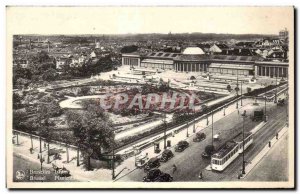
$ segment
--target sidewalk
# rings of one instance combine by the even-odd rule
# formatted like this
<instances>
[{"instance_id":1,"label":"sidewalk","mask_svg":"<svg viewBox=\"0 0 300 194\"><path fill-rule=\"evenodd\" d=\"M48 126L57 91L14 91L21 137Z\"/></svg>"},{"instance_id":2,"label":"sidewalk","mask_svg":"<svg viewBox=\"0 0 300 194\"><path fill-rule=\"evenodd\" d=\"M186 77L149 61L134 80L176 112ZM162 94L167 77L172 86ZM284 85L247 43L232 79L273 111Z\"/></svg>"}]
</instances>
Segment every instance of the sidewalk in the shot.
<instances>
[{"instance_id":1,"label":"sidewalk","mask_svg":"<svg viewBox=\"0 0 300 194\"><path fill-rule=\"evenodd\" d=\"M290 176L289 175L289 169L288 171L289 165L288 159L289 155L288 153L289 151L288 147L289 141L289 137L288 133L285 133L271 149L247 175L244 179L240 180L247 181L269 181L275 182L288 181Z\"/></svg>"},{"instance_id":2,"label":"sidewalk","mask_svg":"<svg viewBox=\"0 0 300 194\"><path fill-rule=\"evenodd\" d=\"M269 142L255 157L255 158L246 165L245 170L246 174L240 178L244 179L259 162L264 158L267 154L281 138L285 135L289 128L285 127L284 128L279 131L281 132L278 132L278 140L275 135L275 137L274 137L270 140L271 146L269 146Z\"/></svg>"}]
</instances>

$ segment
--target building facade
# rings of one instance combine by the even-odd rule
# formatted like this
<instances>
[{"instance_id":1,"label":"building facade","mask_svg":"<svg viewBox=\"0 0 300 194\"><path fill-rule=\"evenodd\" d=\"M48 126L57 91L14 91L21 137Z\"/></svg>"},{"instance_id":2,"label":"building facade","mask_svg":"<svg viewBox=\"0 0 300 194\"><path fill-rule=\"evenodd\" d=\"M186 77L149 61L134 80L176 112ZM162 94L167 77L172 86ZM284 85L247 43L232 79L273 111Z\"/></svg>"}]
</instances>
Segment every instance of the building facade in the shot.
<instances>
[{"instance_id":1,"label":"building facade","mask_svg":"<svg viewBox=\"0 0 300 194\"><path fill-rule=\"evenodd\" d=\"M156 52L150 53L146 55L132 54L122 54L122 65L128 65L131 67L136 67L152 69L157 70L167 70L165 69L173 70L177 72L203 72L218 75L234 75L255 76L278 77L282 77L286 78L288 73L288 69L289 63L280 61L265 61L265 59L259 56L248 56L226 55L211 55L205 54L201 48L195 47L188 47L181 53L176 53Z\"/></svg>"}]
</instances>

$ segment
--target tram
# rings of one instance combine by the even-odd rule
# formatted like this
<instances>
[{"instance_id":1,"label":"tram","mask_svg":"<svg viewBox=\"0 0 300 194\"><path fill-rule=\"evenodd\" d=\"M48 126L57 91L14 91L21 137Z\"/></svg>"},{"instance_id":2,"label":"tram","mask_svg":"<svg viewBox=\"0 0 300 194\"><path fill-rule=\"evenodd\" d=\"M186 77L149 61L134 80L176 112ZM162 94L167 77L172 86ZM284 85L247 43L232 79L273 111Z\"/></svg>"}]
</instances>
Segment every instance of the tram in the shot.
<instances>
[{"instance_id":1,"label":"tram","mask_svg":"<svg viewBox=\"0 0 300 194\"><path fill-rule=\"evenodd\" d=\"M236 137L229 141L225 143L225 145L220 148L216 153L212 155L211 160L211 162L212 170L221 171L222 171L235 160L238 156L240 154L243 152L243 134L241 133L236 136ZM246 150L253 142L253 134L249 132L244 134L245 139L244 140L245 144L244 146L244 150Z\"/></svg>"}]
</instances>

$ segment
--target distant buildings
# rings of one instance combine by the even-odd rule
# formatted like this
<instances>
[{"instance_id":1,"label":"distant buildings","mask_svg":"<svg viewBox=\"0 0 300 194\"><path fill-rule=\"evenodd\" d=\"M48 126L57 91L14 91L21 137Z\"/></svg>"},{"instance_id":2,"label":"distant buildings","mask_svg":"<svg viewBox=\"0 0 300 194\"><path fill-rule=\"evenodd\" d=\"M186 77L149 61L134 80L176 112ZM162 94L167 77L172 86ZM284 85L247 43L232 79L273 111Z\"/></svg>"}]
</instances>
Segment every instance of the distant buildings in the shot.
<instances>
[{"instance_id":1,"label":"distant buildings","mask_svg":"<svg viewBox=\"0 0 300 194\"><path fill-rule=\"evenodd\" d=\"M281 30L279 33L279 37L282 41L283 40L287 39L289 34L287 30L288 29L283 29L285 30Z\"/></svg>"},{"instance_id":2,"label":"distant buildings","mask_svg":"<svg viewBox=\"0 0 300 194\"><path fill-rule=\"evenodd\" d=\"M79 67L88 62L95 65L100 58L109 56L114 64L128 65L132 67L151 68L154 72L158 69L163 70L173 70L179 72L205 72L213 74L221 74L234 75L238 74L267 76L271 77L275 75L282 76L286 76L288 64L288 32L286 29L279 32L278 36L265 37L260 39L240 40L231 39L226 41L207 40L206 42L198 41L193 42L189 39L185 39L185 35L178 39L171 33L165 38L158 38L154 35L149 37L149 40L140 36L136 36L137 40L132 37L96 37L83 38L81 37L54 37L14 36L13 64L26 68L29 64L28 60L37 53L43 51L48 52L48 55L54 57L56 61L56 69L60 71L65 64L71 67Z\"/></svg>"},{"instance_id":3,"label":"distant buildings","mask_svg":"<svg viewBox=\"0 0 300 194\"><path fill-rule=\"evenodd\" d=\"M146 55L141 55L137 53L129 54L122 54L122 65L128 65L132 67L136 67L149 68L157 70L162 70L169 69L178 72L208 72L212 74L229 75L243 75L248 76L287 77L288 62L278 61L269 61L257 54L247 55L253 51L244 52L242 48L238 51L245 54L245 56L234 55L210 54L206 54L200 47L188 47L181 53L154 52ZM216 43L213 47L213 51L221 53L230 48L224 47L220 48ZM275 51L273 53L275 57L279 57Z\"/></svg>"}]
</instances>

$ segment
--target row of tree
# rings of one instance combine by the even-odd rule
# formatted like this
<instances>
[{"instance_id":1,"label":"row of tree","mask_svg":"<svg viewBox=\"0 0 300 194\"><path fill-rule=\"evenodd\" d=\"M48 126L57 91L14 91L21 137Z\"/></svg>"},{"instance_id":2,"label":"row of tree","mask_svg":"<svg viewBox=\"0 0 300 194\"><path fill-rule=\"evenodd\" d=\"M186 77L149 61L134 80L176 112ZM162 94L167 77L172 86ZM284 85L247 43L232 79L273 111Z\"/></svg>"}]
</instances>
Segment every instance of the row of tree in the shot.
<instances>
[{"instance_id":1,"label":"row of tree","mask_svg":"<svg viewBox=\"0 0 300 194\"><path fill-rule=\"evenodd\" d=\"M69 162L68 149L70 144L76 145L78 147L77 154L77 166L80 162L79 152L83 157L83 162L87 169L91 170L90 158L101 159L102 153L104 150L109 152L114 145L114 135L111 122L106 114L99 108L95 106L88 106L84 112L78 112L69 110L65 112L66 117L69 130L65 131L62 129L56 129L55 124L51 119L52 118L62 115L63 111L55 99L49 95L45 95L38 102L36 114L28 118L26 113L19 110L14 110L13 115L13 128L19 130L40 136L40 150L42 150L42 141L46 142L48 151L47 162L50 163L50 145L53 140L59 141L65 143L67 152L67 162ZM33 152L33 144L32 135L31 136L31 146L30 151Z\"/></svg>"}]
</instances>

